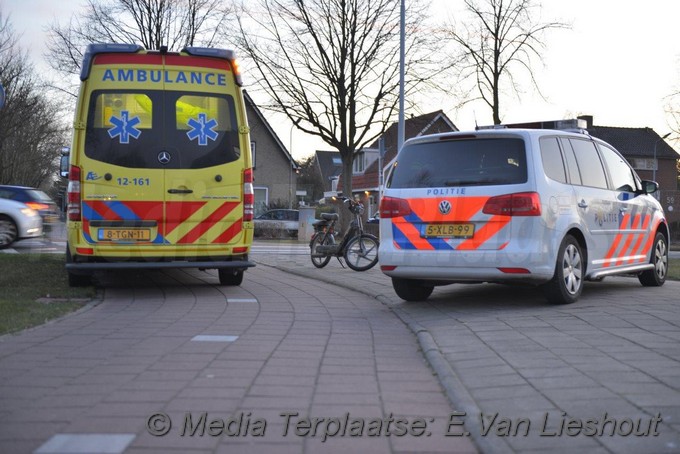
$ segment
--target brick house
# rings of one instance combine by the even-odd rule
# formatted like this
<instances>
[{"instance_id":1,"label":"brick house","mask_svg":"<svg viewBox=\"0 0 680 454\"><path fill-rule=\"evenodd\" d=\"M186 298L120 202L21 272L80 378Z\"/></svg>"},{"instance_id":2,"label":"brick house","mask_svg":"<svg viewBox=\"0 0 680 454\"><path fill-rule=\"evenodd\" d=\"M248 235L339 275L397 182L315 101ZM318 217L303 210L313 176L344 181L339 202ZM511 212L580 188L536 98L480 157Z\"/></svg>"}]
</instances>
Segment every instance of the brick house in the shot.
<instances>
[{"instance_id":1,"label":"brick house","mask_svg":"<svg viewBox=\"0 0 680 454\"><path fill-rule=\"evenodd\" d=\"M356 155L354 161L352 180L352 191L355 197L359 197L363 202L366 209L366 216L370 217L378 210L379 200L380 175L379 168L379 143L377 139L372 145L359 151ZM433 112L404 120L404 133L405 139L425 135L458 131L458 127L439 109ZM383 135L385 150L385 155L382 160L383 169L387 168L393 162L397 155L398 133L398 123L394 122ZM342 180L338 185L338 191L342 191Z\"/></svg>"},{"instance_id":2,"label":"brick house","mask_svg":"<svg viewBox=\"0 0 680 454\"><path fill-rule=\"evenodd\" d=\"M297 204L296 199L296 189L297 175L300 167L295 161L247 92L244 89L244 97L250 130L251 147L253 159L253 168L255 199L255 215L261 214L271 202L295 208Z\"/></svg>"},{"instance_id":3,"label":"brick house","mask_svg":"<svg viewBox=\"0 0 680 454\"><path fill-rule=\"evenodd\" d=\"M579 119L586 120L588 131L591 135L611 144L624 156L642 179L649 180L655 179L659 183L660 189L656 195L662 204L671 228L672 233L677 232L680 225L680 195L677 164L680 154L652 129L647 127L635 128L629 128L594 125L592 116L580 116Z\"/></svg>"}]
</instances>

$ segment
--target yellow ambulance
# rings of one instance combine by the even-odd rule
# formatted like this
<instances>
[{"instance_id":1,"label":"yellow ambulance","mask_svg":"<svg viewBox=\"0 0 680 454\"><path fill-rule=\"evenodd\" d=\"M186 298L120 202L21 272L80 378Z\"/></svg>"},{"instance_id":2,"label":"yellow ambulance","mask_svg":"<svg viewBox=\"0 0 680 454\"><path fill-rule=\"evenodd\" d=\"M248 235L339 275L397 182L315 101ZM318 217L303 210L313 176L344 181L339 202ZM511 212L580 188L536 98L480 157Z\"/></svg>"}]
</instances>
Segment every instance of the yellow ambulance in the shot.
<instances>
[{"instance_id":1,"label":"yellow ambulance","mask_svg":"<svg viewBox=\"0 0 680 454\"><path fill-rule=\"evenodd\" d=\"M81 85L75 114L73 139L69 159L68 184L66 268L71 286L88 285L92 272L99 270L133 268L184 268L217 269L221 285L240 285L245 270L254 265L248 259L253 233L253 179L249 133L238 66L231 50L188 47L177 53L166 50L149 51L136 44L90 44L85 53L80 77Z\"/></svg>"}]
</instances>

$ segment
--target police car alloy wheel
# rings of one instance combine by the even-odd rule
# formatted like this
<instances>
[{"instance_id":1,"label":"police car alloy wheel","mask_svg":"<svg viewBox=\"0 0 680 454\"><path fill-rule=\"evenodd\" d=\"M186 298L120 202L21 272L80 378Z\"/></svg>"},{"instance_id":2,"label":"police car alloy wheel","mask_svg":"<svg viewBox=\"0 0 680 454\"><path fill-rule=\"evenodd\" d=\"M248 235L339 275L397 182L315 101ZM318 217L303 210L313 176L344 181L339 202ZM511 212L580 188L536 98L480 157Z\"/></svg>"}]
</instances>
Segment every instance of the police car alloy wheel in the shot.
<instances>
[{"instance_id":1,"label":"police car alloy wheel","mask_svg":"<svg viewBox=\"0 0 680 454\"><path fill-rule=\"evenodd\" d=\"M643 286L661 286L665 281L668 268L668 249L666 239L663 234L657 233L654 243L650 263L654 264L654 269L642 272L638 277L640 282Z\"/></svg>"},{"instance_id":2,"label":"police car alloy wheel","mask_svg":"<svg viewBox=\"0 0 680 454\"><path fill-rule=\"evenodd\" d=\"M548 301L555 304L570 304L575 302L579 297L582 291L584 270L584 257L581 246L573 236L567 235L564 239L559 249L554 278L543 286L544 293Z\"/></svg>"}]
</instances>

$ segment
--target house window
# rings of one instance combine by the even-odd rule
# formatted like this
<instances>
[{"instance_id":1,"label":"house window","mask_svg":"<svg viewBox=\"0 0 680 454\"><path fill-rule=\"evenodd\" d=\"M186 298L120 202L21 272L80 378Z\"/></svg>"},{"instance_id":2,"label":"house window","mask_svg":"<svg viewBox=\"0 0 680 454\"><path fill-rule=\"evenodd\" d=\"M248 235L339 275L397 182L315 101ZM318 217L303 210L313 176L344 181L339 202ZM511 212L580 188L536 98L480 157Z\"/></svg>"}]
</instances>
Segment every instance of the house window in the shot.
<instances>
[{"instance_id":1,"label":"house window","mask_svg":"<svg viewBox=\"0 0 680 454\"><path fill-rule=\"evenodd\" d=\"M355 157L353 163L353 173L361 173L364 171L365 167L365 156L363 152L362 153L358 153Z\"/></svg>"},{"instance_id":2,"label":"house window","mask_svg":"<svg viewBox=\"0 0 680 454\"><path fill-rule=\"evenodd\" d=\"M639 170L656 170L656 161L652 158L636 158L631 160L631 163L634 169Z\"/></svg>"},{"instance_id":3,"label":"house window","mask_svg":"<svg viewBox=\"0 0 680 454\"><path fill-rule=\"evenodd\" d=\"M255 217L261 214L267 210L269 202L268 197L268 187L254 187L254 201Z\"/></svg>"},{"instance_id":4,"label":"house window","mask_svg":"<svg viewBox=\"0 0 680 454\"><path fill-rule=\"evenodd\" d=\"M373 215L377 210L376 202L375 197L374 195L370 195L368 198L368 217L372 217Z\"/></svg>"},{"instance_id":5,"label":"house window","mask_svg":"<svg viewBox=\"0 0 680 454\"><path fill-rule=\"evenodd\" d=\"M251 141L250 144L251 150L252 164L252 168L255 169L256 165L256 143L255 141Z\"/></svg>"}]
</instances>

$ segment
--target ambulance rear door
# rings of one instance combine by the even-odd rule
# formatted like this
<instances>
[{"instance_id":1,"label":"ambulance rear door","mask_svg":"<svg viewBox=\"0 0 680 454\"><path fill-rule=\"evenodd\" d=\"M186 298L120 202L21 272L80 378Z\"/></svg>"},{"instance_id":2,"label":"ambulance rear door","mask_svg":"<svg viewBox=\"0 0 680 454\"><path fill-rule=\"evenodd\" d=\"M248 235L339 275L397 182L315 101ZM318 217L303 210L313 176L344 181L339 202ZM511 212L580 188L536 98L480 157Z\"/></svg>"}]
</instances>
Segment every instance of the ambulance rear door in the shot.
<instances>
[{"instance_id":1,"label":"ambulance rear door","mask_svg":"<svg viewBox=\"0 0 680 454\"><path fill-rule=\"evenodd\" d=\"M165 62L165 88L164 99L165 133L164 145L157 157L159 163L165 171L165 231L164 240L169 244L180 246L188 251L201 249L207 246L242 242L243 206L242 202L244 158L240 155L242 147L239 141L239 122L237 118L236 96L237 88L226 61L216 59L168 55Z\"/></svg>"}]
</instances>

